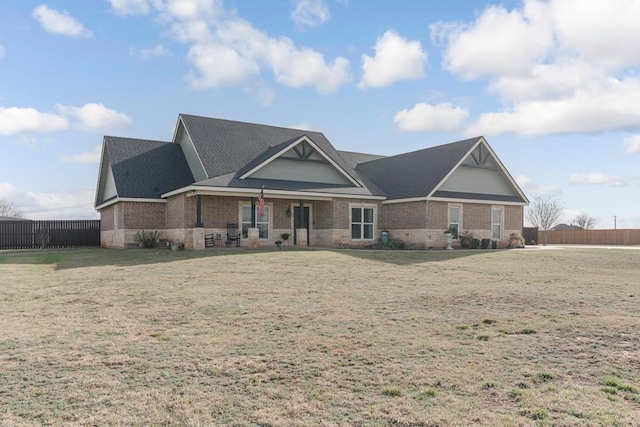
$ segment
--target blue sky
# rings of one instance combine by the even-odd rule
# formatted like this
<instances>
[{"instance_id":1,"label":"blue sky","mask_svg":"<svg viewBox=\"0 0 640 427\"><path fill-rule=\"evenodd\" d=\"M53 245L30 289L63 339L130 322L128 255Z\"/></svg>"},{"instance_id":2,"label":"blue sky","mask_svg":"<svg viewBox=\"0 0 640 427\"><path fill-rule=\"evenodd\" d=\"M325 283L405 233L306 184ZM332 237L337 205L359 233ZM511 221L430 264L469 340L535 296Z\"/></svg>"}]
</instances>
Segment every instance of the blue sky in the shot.
<instances>
[{"instance_id":1,"label":"blue sky","mask_svg":"<svg viewBox=\"0 0 640 427\"><path fill-rule=\"evenodd\" d=\"M35 1L0 1L0 195L16 203L30 219L97 218L93 203L103 134L170 141L179 113L322 131L337 149L389 155L424 148L483 134L531 200L540 195L557 197L564 203L566 223L582 212L598 219L597 228L612 228L615 215L618 228L640 228L640 74L640 2L633 0L464 1L280 0L101 0Z\"/></svg>"}]
</instances>

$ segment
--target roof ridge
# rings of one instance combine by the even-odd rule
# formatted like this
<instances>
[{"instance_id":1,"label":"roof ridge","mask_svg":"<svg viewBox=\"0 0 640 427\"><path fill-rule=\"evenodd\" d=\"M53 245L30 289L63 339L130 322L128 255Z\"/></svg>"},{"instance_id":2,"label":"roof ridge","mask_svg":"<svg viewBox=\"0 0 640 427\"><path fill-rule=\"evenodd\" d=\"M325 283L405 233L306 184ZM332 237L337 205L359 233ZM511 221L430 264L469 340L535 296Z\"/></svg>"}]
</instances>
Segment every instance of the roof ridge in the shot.
<instances>
[{"instance_id":1,"label":"roof ridge","mask_svg":"<svg viewBox=\"0 0 640 427\"><path fill-rule=\"evenodd\" d=\"M217 118L205 116L190 114L183 113L179 113L179 116L187 116L197 118L234 123L244 125L252 125L278 129L295 130L305 132L311 132L317 134L322 134L324 135L322 131L316 131L312 130L293 127L282 126L278 126L260 123L251 122L229 119Z\"/></svg>"}]
</instances>

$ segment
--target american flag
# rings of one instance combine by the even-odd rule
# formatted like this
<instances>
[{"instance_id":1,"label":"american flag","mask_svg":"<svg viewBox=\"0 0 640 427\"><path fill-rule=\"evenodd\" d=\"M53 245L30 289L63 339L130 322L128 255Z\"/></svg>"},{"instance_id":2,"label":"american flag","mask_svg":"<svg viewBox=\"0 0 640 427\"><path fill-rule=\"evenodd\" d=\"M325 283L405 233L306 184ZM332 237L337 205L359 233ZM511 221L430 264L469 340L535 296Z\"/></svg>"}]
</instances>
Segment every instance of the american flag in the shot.
<instances>
[{"instance_id":1,"label":"american flag","mask_svg":"<svg viewBox=\"0 0 640 427\"><path fill-rule=\"evenodd\" d=\"M260 192L258 199L258 214L261 218L264 214L265 209L264 194L264 187L263 187Z\"/></svg>"}]
</instances>

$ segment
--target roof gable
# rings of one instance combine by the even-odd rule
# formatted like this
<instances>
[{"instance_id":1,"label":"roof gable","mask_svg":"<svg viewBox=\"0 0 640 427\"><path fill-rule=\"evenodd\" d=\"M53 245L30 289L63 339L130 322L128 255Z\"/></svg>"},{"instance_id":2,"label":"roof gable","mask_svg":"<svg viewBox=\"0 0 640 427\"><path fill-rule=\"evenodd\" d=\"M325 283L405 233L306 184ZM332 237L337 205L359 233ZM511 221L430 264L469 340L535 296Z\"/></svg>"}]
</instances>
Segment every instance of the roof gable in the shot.
<instances>
[{"instance_id":1,"label":"roof gable","mask_svg":"<svg viewBox=\"0 0 640 427\"><path fill-rule=\"evenodd\" d=\"M159 198L161 194L193 183L193 178L181 149L178 145L167 142L105 136L104 140L96 202L96 206L114 197L127 198ZM113 184L115 188L115 195L111 195L107 190L110 183L109 173L112 174Z\"/></svg>"},{"instance_id":2,"label":"roof gable","mask_svg":"<svg viewBox=\"0 0 640 427\"><path fill-rule=\"evenodd\" d=\"M340 156L332 145L322 133L304 130L277 127L181 114L180 117L202 162L208 179L229 174L237 174L242 175L270 158L284 147L305 136L314 143L319 150L357 183L357 175L353 170Z\"/></svg>"},{"instance_id":3,"label":"roof gable","mask_svg":"<svg viewBox=\"0 0 640 427\"><path fill-rule=\"evenodd\" d=\"M359 164L356 168L357 173L370 180L387 194L389 199L399 199L423 197L427 197L476 144L479 138L465 140L398 155L386 157Z\"/></svg>"},{"instance_id":4,"label":"roof gable","mask_svg":"<svg viewBox=\"0 0 640 427\"><path fill-rule=\"evenodd\" d=\"M239 179L249 179L253 178L321 183L330 184L361 186L358 182L308 137L304 135L299 138L288 143L279 145L266 152L270 154L264 161L258 162L255 166L240 175Z\"/></svg>"},{"instance_id":5,"label":"roof gable","mask_svg":"<svg viewBox=\"0 0 640 427\"><path fill-rule=\"evenodd\" d=\"M529 203L527 198L508 172L493 150L482 136L460 161L429 194L430 197L441 198L479 199L523 203Z\"/></svg>"}]
</instances>

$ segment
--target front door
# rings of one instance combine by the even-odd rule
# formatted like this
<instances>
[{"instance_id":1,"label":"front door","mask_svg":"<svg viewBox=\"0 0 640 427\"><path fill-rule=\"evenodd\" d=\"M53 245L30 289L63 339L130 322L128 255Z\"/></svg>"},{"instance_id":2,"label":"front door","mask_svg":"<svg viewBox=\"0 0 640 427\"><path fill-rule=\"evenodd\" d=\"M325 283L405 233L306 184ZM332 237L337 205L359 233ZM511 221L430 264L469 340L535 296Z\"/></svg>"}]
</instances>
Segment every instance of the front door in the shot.
<instances>
[{"instance_id":1,"label":"front door","mask_svg":"<svg viewBox=\"0 0 640 427\"><path fill-rule=\"evenodd\" d=\"M309 207L303 207L303 225L300 224L300 206L294 208L294 245L297 244L297 230L300 228L306 228L307 238L307 245L310 245L309 216Z\"/></svg>"}]
</instances>

